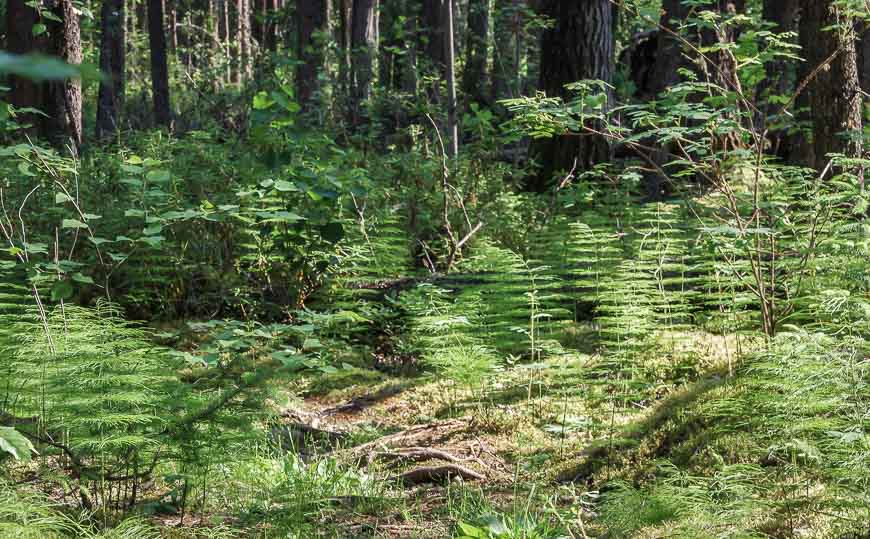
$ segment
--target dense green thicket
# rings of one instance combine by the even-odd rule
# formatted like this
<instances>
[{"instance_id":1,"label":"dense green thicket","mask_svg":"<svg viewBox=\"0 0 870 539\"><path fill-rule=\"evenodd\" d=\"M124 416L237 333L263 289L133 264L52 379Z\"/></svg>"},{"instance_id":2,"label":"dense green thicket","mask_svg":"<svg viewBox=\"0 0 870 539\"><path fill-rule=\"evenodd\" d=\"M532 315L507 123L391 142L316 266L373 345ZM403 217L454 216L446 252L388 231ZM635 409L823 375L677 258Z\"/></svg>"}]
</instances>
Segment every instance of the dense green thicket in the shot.
<instances>
[{"instance_id":1,"label":"dense green thicket","mask_svg":"<svg viewBox=\"0 0 870 539\"><path fill-rule=\"evenodd\" d=\"M823 136L797 92L777 93L765 70L779 63L794 78L815 67L797 61L793 33L763 20L762 1L728 11L693 1L672 32L682 64L663 92L644 97L632 65L620 65L611 80L570 82L561 97L534 92L543 33L559 24L522 3L496 2L491 46L496 53L493 98L460 93L461 152L449 155L451 104L435 58L417 58L438 35L397 6L381 6L390 23L376 62L381 83L360 100L358 60L378 47L333 43L328 26L297 52L267 48L268 23L295 21L295 2L261 18L263 51L245 52L209 15L202 28L215 31L218 52L187 34L200 20L187 18L171 64L174 128L150 130L144 33L137 26L127 43L129 83L123 126L111 140L72 151L27 127L39 114L4 103L0 131L0 535L14 537L518 537L864 537L870 517L870 233L866 151L826 154L824 167L809 168L771 148L787 139L795 148ZM604 138L609 158L563 170L540 159L547 143ZM622 2L616 40L625 57L637 54L634 31L657 28L659 2ZM440 460L486 472L487 481L453 480L422 487L403 474L415 463ZM1 71L62 80L79 71L54 61L0 57ZM834 10L848 22L827 28L855 43L867 7L848 0ZM404 427L446 434L435 441L447 448L393 446L390 436ZM307 57L323 54L312 94L299 95ZM835 140L868 141L866 121Z\"/></svg>"}]
</instances>

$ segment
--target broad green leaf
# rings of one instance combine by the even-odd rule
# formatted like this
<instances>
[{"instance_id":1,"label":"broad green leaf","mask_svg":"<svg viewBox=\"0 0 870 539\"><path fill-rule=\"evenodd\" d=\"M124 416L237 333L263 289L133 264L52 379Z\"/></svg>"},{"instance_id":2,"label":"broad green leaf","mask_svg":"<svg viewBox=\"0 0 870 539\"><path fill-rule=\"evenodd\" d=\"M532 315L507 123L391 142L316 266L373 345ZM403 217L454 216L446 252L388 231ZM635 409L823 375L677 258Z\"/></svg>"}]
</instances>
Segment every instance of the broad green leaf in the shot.
<instances>
[{"instance_id":1,"label":"broad green leaf","mask_svg":"<svg viewBox=\"0 0 870 539\"><path fill-rule=\"evenodd\" d=\"M31 454L35 452L35 448L27 438L15 429L10 427L0 427L0 450L12 455L16 460L27 461L31 459Z\"/></svg>"},{"instance_id":2,"label":"broad green leaf","mask_svg":"<svg viewBox=\"0 0 870 539\"><path fill-rule=\"evenodd\" d=\"M88 225L78 220L74 219L63 219L62 224L62 228L68 229L73 228L71 229L76 229L87 228Z\"/></svg>"},{"instance_id":3,"label":"broad green leaf","mask_svg":"<svg viewBox=\"0 0 870 539\"><path fill-rule=\"evenodd\" d=\"M65 281L58 281L51 287L51 297L52 301L59 301L68 299L73 296L74 290L70 282L63 280Z\"/></svg>"}]
</instances>

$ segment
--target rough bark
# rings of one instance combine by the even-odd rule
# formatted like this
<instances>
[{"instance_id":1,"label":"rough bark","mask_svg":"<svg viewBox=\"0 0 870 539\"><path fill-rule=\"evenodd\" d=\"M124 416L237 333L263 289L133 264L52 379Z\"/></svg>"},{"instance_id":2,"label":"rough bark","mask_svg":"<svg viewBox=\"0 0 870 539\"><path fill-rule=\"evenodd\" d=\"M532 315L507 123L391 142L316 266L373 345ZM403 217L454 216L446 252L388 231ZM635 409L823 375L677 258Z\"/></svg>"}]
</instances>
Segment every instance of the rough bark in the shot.
<instances>
[{"instance_id":1,"label":"rough bark","mask_svg":"<svg viewBox=\"0 0 870 539\"><path fill-rule=\"evenodd\" d=\"M43 124L43 136L54 141L63 146L69 144L77 154L82 142L82 96L81 83L79 79L48 83L47 100L42 110L49 116ZM78 65L82 63L83 55L80 30L80 17L71 0L58 0L51 11L60 21L49 24L49 32L51 36L50 54L58 57L70 64Z\"/></svg>"},{"instance_id":2,"label":"rough bark","mask_svg":"<svg viewBox=\"0 0 870 539\"><path fill-rule=\"evenodd\" d=\"M352 115L355 126L362 122L364 105L371 97L373 78L373 61L376 50L375 12L376 0L353 0L351 28L351 97Z\"/></svg>"},{"instance_id":3,"label":"rough bark","mask_svg":"<svg viewBox=\"0 0 870 539\"><path fill-rule=\"evenodd\" d=\"M125 19L124 0L104 0L101 12L100 68L107 78L100 83L97 108L96 135L99 140L113 137L119 130L120 113L124 98L125 88Z\"/></svg>"},{"instance_id":4,"label":"rough bark","mask_svg":"<svg viewBox=\"0 0 870 539\"><path fill-rule=\"evenodd\" d=\"M163 21L163 7L162 0L148 0L148 25L153 102L154 108L154 121L157 126L169 127L171 122L169 92L166 40Z\"/></svg>"},{"instance_id":5,"label":"rough bark","mask_svg":"<svg viewBox=\"0 0 870 539\"><path fill-rule=\"evenodd\" d=\"M297 98L303 109L307 109L313 96L318 89L318 76L324 65L326 44L316 39L317 34L324 32L328 29L330 6L329 0L309 0L298 4L296 9L297 23L297 52L300 62L297 66L296 71Z\"/></svg>"},{"instance_id":6,"label":"rough bark","mask_svg":"<svg viewBox=\"0 0 870 539\"><path fill-rule=\"evenodd\" d=\"M831 153L840 153L850 157L859 157L862 149L860 138L843 136L847 132L854 133L861 130L862 114L862 103L857 64L857 55L852 22L845 19L833 0L802 0L802 13L800 26L801 42L811 79L806 89L810 106L813 129L814 168L823 171L830 159L827 155Z\"/></svg>"},{"instance_id":7,"label":"rough bark","mask_svg":"<svg viewBox=\"0 0 870 539\"><path fill-rule=\"evenodd\" d=\"M462 81L462 88L468 101L486 105L488 101L486 91L488 79L487 74L489 15L489 0L470 0L468 10L468 33L466 43L466 63Z\"/></svg>"},{"instance_id":8,"label":"rough bark","mask_svg":"<svg viewBox=\"0 0 870 539\"><path fill-rule=\"evenodd\" d=\"M613 13L609 0L549 0L543 3L543 13L554 20L555 24L544 32L542 38L540 87L548 96L571 98L564 85L573 82L590 79L612 82L614 68L613 55L612 17ZM555 172L572 170L576 160L577 170L585 170L609 158L609 143L602 137L587 134L556 137L540 141L535 148L539 160L543 165L540 178L529 188L540 191L547 188Z\"/></svg>"},{"instance_id":9,"label":"rough bark","mask_svg":"<svg viewBox=\"0 0 870 539\"><path fill-rule=\"evenodd\" d=\"M251 34L251 0L238 0L238 30L240 82L245 82L251 78L253 65Z\"/></svg>"}]
</instances>

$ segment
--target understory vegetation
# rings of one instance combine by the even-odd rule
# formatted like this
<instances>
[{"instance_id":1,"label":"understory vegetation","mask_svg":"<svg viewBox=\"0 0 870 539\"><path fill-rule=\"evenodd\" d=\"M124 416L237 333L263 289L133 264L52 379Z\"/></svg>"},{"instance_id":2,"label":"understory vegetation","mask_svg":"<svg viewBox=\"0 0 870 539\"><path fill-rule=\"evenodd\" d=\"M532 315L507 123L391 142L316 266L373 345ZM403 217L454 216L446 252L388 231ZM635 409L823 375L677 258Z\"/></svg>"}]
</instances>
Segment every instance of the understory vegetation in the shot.
<instances>
[{"instance_id":1,"label":"understory vegetation","mask_svg":"<svg viewBox=\"0 0 870 539\"><path fill-rule=\"evenodd\" d=\"M409 2L342 2L321 21L304 2L264 3L252 17L241 0L231 22L229 3L149 2L171 11L167 122L142 99L161 93L143 66L160 55L141 8L127 8L133 31L121 43L126 102L102 113L90 106L111 82L115 68L101 60L102 77L83 66L105 53L109 0L100 17L76 2L85 57L64 62L15 47L15 16L7 16L0 160L0 537L39 538L445 537L476 539L801 537L855 539L870 535L870 200L866 187L868 116L858 76L870 76L867 6L861 1L825 1L834 22L817 20L812 2L799 2L800 24L771 21L768 2L641 1L569 2L436 2L437 26ZM85 128L44 132L42 103L21 104L22 85L56 89L77 80ZM586 52L607 51L609 69L582 67L550 89L554 58L573 38ZM636 64L655 41L675 59L672 76L656 87ZM819 112L819 94L855 83L858 117L832 120L847 96ZM43 6L25 35L69 34L62 18ZM356 17L374 13L382 35L358 37ZM474 83L480 56L496 95L483 98ZM603 42L575 36L578 20L610 33ZM427 45L446 36L449 60L434 58ZM117 119L112 130L87 120L105 113ZM468 33L457 60L452 36ZM482 8L496 29L478 25Z\"/></svg>"}]
</instances>

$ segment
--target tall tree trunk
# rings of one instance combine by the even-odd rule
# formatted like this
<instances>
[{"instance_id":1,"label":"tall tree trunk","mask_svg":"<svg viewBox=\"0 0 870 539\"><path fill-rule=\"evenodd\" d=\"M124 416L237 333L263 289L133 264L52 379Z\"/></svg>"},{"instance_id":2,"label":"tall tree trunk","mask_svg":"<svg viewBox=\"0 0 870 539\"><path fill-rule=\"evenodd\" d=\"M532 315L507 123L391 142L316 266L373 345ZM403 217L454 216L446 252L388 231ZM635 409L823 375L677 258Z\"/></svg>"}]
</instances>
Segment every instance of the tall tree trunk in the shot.
<instances>
[{"instance_id":1,"label":"tall tree trunk","mask_svg":"<svg viewBox=\"0 0 870 539\"><path fill-rule=\"evenodd\" d=\"M738 68L734 53L721 46L735 42L738 35L739 27L731 24L718 24L716 28L704 28L701 32L701 45L710 51L704 54L703 71L707 81L718 86L726 92L741 90L737 70ZM745 0L718 0L708 9L718 11L723 20L734 17L738 13L743 12L745 8Z\"/></svg>"},{"instance_id":2,"label":"tall tree trunk","mask_svg":"<svg viewBox=\"0 0 870 539\"><path fill-rule=\"evenodd\" d=\"M251 35L251 0L238 0L238 36L239 48L240 70L240 82L245 82L251 78L253 65Z\"/></svg>"},{"instance_id":3,"label":"tall tree trunk","mask_svg":"<svg viewBox=\"0 0 870 539\"><path fill-rule=\"evenodd\" d=\"M297 66L296 73L297 98L303 109L308 109L313 95L318 89L318 76L324 65L326 44L316 35L327 31L330 12L330 0L308 0L298 4L296 9L297 23L297 52L300 62Z\"/></svg>"},{"instance_id":4,"label":"tall tree trunk","mask_svg":"<svg viewBox=\"0 0 870 539\"><path fill-rule=\"evenodd\" d=\"M523 46L523 32L525 0L496 0L496 15L494 27L494 49L492 83L492 99L496 100L511 97L517 97L520 90L521 51ZM587 0L580 0L580 4Z\"/></svg>"},{"instance_id":5,"label":"tall tree trunk","mask_svg":"<svg viewBox=\"0 0 870 539\"><path fill-rule=\"evenodd\" d=\"M354 125L359 125L363 122L364 106L371 96L373 77L373 60L376 49L375 36L375 0L353 0L353 5L351 29L351 98L352 114Z\"/></svg>"},{"instance_id":6,"label":"tall tree trunk","mask_svg":"<svg viewBox=\"0 0 870 539\"><path fill-rule=\"evenodd\" d=\"M488 100L486 95L487 81L488 40L489 26L489 0L469 0L468 17L468 28L466 46L466 63L462 81L462 88L469 101L487 105Z\"/></svg>"},{"instance_id":7,"label":"tall tree trunk","mask_svg":"<svg viewBox=\"0 0 870 539\"><path fill-rule=\"evenodd\" d=\"M155 125L169 127L171 122L169 92L166 40L163 24L163 5L162 0L148 0L148 26L154 114Z\"/></svg>"},{"instance_id":8,"label":"tall tree trunk","mask_svg":"<svg viewBox=\"0 0 870 539\"><path fill-rule=\"evenodd\" d=\"M555 21L554 25L546 30L542 36L540 88L552 97L570 97L564 86L569 83L587 79L593 79L611 83L614 70L612 23L613 12L609 0L546 0L543 4L543 13ZM544 164L540 178L531 188L539 191L548 188L554 172L571 170L576 162L577 170L585 170L609 158L609 143L602 137L585 134L581 136L564 136L540 141L537 147L540 161Z\"/></svg>"},{"instance_id":9,"label":"tall tree trunk","mask_svg":"<svg viewBox=\"0 0 870 539\"><path fill-rule=\"evenodd\" d=\"M42 123L43 136L63 146L69 143L76 154L82 143L82 98L81 81L77 79L52 82L48 84L46 100L41 109L49 116ZM50 46L49 53L71 64L78 65L82 63L83 56L81 40L79 14L71 0L58 0L51 11L58 21L49 21Z\"/></svg>"},{"instance_id":10,"label":"tall tree trunk","mask_svg":"<svg viewBox=\"0 0 870 539\"><path fill-rule=\"evenodd\" d=\"M352 0L338 0L338 25L336 29L336 40L338 44L338 73L340 92L343 97L347 97L349 93L350 69L350 30L351 6Z\"/></svg>"},{"instance_id":11,"label":"tall tree trunk","mask_svg":"<svg viewBox=\"0 0 870 539\"><path fill-rule=\"evenodd\" d=\"M169 49L174 55L178 54L179 39L178 30L179 23L178 10L173 1L171 0L164 0L164 7L165 15L168 15L169 23ZM189 45L186 39L185 44ZM189 50L185 52L189 54Z\"/></svg>"},{"instance_id":12,"label":"tall tree trunk","mask_svg":"<svg viewBox=\"0 0 870 539\"><path fill-rule=\"evenodd\" d=\"M33 35L32 29L39 19L38 11L27 5L27 0L7 0L6 7L6 51L15 54L26 54L38 51L44 48L44 37L37 37ZM38 108L42 102L43 85L34 82L26 78L10 75L7 80L10 88L8 100L12 106L18 108ZM25 123L34 120L32 115L27 115L20 120Z\"/></svg>"},{"instance_id":13,"label":"tall tree trunk","mask_svg":"<svg viewBox=\"0 0 870 539\"><path fill-rule=\"evenodd\" d=\"M663 0L660 25L664 30L658 31L655 58L649 77L649 88L641 89L640 96L645 99L652 99L668 88L680 82L679 69L689 65L683 54L683 43L678 37L680 26L688 16L690 8L683 4L683 0Z\"/></svg>"},{"instance_id":14,"label":"tall tree trunk","mask_svg":"<svg viewBox=\"0 0 870 539\"><path fill-rule=\"evenodd\" d=\"M455 35L453 17L453 0L445 0L444 5L445 37L444 41L446 49L445 53L446 65L448 119L449 153L450 157L454 158L458 155L459 141L459 135L457 113L457 104L455 74L455 45L454 41Z\"/></svg>"},{"instance_id":15,"label":"tall tree trunk","mask_svg":"<svg viewBox=\"0 0 870 539\"><path fill-rule=\"evenodd\" d=\"M870 94L870 22L860 22L858 32L858 65L859 77L862 89L866 94Z\"/></svg>"},{"instance_id":16,"label":"tall tree trunk","mask_svg":"<svg viewBox=\"0 0 870 539\"><path fill-rule=\"evenodd\" d=\"M443 73L446 64L445 57L444 33L443 12L443 0L422 0L422 10L420 20L420 36L424 45L423 50L433 70L437 73Z\"/></svg>"},{"instance_id":17,"label":"tall tree trunk","mask_svg":"<svg viewBox=\"0 0 870 539\"><path fill-rule=\"evenodd\" d=\"M401 80L401 88L404 93L416 95L418 82L418 56L417 39L419 30L417 17L413 16L407 16L405 20L405 41L403 45L405 53L401 58L400 76Z\"/></svg>"},{"instance_id":18,"label":"tall tree trunk","mask_svg":"<svg viewBox=\"0 0 870 539\"><path fill-rule=\"evenodd\" d=\"M801 41L808 68L815 73L807 87L813 127L814 167L822 171L828 164L830 153L840 153L850 157L860 157L862 148L861 139L853 135L862 129L862 102L857 65L857 58L852 21L848 21L833 0L802 0L802 13L800 27ZM844 132L850 132L853 136L844 136ZM832 55L834 59L824 65Z\"/></svg>"},{"instance_id":19,"label":"tall tree trunk","mask_svg":"<svg viewBox=\"0 0 870 539\"><path fill-rule=\"evenodd\" d=\"M125 85L125 21L124 0L104 0L101 12L100 70L108 77L100 83L97 108L96 135L98 139L105 139L113 137L119 130L120 111L124 101Z\"/></svg>"}]
</instances>

